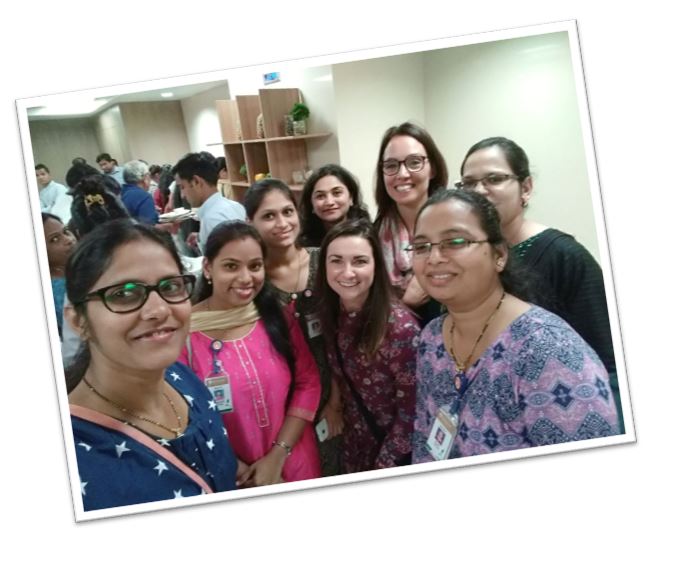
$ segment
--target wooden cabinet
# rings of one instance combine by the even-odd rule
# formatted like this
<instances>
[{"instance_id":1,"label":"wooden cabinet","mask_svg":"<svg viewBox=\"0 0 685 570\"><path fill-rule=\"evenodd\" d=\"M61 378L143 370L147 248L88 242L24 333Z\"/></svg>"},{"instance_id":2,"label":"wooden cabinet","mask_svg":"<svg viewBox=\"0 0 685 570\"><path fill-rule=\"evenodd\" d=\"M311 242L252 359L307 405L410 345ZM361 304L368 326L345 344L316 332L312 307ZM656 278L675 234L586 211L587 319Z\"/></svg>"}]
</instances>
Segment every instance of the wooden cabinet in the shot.
<instances>
[{"instance_id":1,"label":"wooden cabinet","mask_svg":"<svg viewBox=\"0 0 685 570\"><path fill-rule=\"evenodd\" d=\"M301 136L285 136L285 117L291 109L294 103L301 101L300 89L294 88L284 89L261 89L258 95L237 96L231 100L221 100L216 102L229 178L229 186L232 199L241 201L247 188L255 181L255 175L262 174L284 180L297 195L302 189L302 185L293 179L294 172L304 174L307 169L312 169L319 165L308 164L307 151L307 143L330 136L330 133L314 133ZM257 121L260 114L263 116L264 138L259 138L257 130ZM241 174L241 168L245 164L247 174Z\"/></svg>"}]
</instances>

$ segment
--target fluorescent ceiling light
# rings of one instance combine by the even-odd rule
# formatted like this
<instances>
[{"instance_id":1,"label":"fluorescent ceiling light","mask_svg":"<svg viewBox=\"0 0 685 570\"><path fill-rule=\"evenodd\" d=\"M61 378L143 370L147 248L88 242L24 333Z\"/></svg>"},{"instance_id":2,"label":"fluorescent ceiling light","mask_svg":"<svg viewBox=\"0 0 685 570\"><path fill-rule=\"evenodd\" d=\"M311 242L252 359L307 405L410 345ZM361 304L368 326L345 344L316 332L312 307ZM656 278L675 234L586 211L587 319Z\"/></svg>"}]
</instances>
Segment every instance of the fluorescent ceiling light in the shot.
<instances>
[{"instance_id":1,"label":"fluorescent ceiling light","mask_svg":"<svg viewBox=\"0 0 685 570\"><path fill-rule=\"evenodd\" d=\"M28 109L28 115L32 117L47 116L72 115L87 115L96 111L105 105L109 100L109 98L100 98L94 99L91 97L68 96L50 102L42 106Z\"/></svg>"},{"instance_id":2,"label":"fluorescent ceiling light","mask_svg":"<svg viewBox=\"0 0 685 570\"><path fill-rule=\"evenodd\" d=\"M161 97L168 98L173 97L173 92L163 92L159 95L161 95Z\"/></svg>"}]
</instances>

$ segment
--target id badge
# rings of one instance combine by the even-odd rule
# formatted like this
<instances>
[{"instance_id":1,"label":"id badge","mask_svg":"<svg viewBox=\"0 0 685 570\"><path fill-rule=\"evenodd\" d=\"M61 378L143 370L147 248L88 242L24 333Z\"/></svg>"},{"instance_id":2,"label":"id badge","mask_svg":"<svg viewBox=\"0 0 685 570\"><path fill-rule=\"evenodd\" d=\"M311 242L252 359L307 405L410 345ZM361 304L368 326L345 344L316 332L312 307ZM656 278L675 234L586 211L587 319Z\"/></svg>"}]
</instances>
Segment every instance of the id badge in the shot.
<instances>
[{"instance_id":1,"label":"id badge","mask_svg":"<svg viewBox=\"0 0 685 570\"><path fill-rule=\"evenodd\" d=\"M458 416L450 414L442 408L439 409L427 440L427 447L430 454L436 460L443 460L448 457L452 448L457 431L458 421Z\"/></svg>"},{"instance_id":2,"label":"id badge","mask_svg":"<svg viewBox=\"0 0 685 570\"><path fill-rule=\"evenodd\" d=\"M328 437L329 432L327 420L325 418L316 424L315 429L317 435L320 442L324 442Z\"/></svg>"},{"instance_id":3,"label":"id badge","mask_svg":"<svg viewBox=\"0 0 685 570\"><path fill-rule=\"evenodd\" d=\"M231 390L230 381L227 375L222 374L205 378L205 384L209 390L219 411L222 412L232 412L233 410L232 394Z\"/></svg>"},{"instance_id":4,"label":"id badge","mask_svg":"<svg viewBox=\"0 0 685 570\"><path fill-rule=\"evenodd\" d=\"M309 314L305 316L307 327L307 332L310 339L316 338L322 334L321 326L321 322L318 314Z\"/></svg>"}]
</instances>

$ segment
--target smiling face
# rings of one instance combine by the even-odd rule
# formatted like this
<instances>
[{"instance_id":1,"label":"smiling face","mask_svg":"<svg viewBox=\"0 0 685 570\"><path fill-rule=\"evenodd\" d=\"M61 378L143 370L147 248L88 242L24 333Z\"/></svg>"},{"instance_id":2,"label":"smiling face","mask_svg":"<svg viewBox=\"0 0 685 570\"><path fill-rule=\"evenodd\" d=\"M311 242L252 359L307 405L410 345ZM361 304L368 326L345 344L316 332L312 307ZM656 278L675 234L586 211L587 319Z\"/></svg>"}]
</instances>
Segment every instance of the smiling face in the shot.
<instances>
[{"instance_id":1,"label":"smiling face","mask_svg":"<svg viewBox=\"0 0 685 570\"><path fill-rule=\"evenodd\" d=\"M430 160L425 160L422 168L416 172L412 172L407 169L406 164L401 164L397 173L393 175L383 174L386 191L391 199L399 205L418 210L427 199L429 186L433 174ZM408 135L397 135L390 140L383 153L383 161L394 159L400 161L405 161L409 155L427 156L426 149L419 141Z\"/></svg>"},{"instance_id":2,"label":"smiling face","mask_svg":"<svg viewBox=\"0 0 685 570\"><path fill-rule=\"evenodd\" d=\"M205 277L212 280L212 294L208 302L213 310L226 310L245 305L253 301L264 285L265 277L264 259L260 245L252 237L246 237L225 243L211 262L205 258L203 262L203 270Z\"/></svg>"},{"instance_id":3,"label":"smiling face","mask_svg":"<svg viewBox=\"0 0 685 570\"><path fill-rule=\"evenodd\" d=\"M145 304L139 309L130 313L120 314L109 311L100 299L89 300L85 305L85 321L72 310L66 314L75 329L88 339L91 356L91 365L130 374L161 371L177 360L186 338L190 321L191 305L189 300L176 304L171 304L162 299L157 292L150 292ZM120 246L114 251L111 262L105 271L90 289L91 292L107 286L127 282L135 282L153 285L165 278L179 275L180 270L170 253L162 246L147 239L139 239Z\"/></svg>"},{"instance_id":4,"label":"smiling face","mask_svg":"<svg viewBox=\"0 0 685 570\"><path fill-rule=\"evenodd\" d=\"M494 248L490 243L474 243L457 250L441 250L434 244L429 254L421 255L413 254L413 270L420 284L429 296L451 308L466 310L479 305L483 299L499 285L499 274L506 263L507 251L503 248ZM463 238L474 241L487 240L488 236L482 228L478 218L469 205L457 200L448 200L427 207L422 213L417 221L414 243L429 242L436 243L449 238Z\"/></svg>"},{"instance_id":5,"label":"smiling face","mask_svg":"<svg viewBox=\"0 0 685 570\"><path fill-rule=\"evenodd\" d=\"M352 204L352 198L348 189L336 176L331 175L327 175L318 180L315 184L311 199L314 214L319 217L327 228L331 227L336 224L344 220Z\"/></svg>"},{"instance_id":6,"label":"smiling face","mask_svg":"<svg viewBox=\"0 0 685 570\"><path fill-rule=\"evenodd\" d=\"M485 185L481 182L477 184L474 190L484 195L496 208L500 216L502 226L506 227L518 218L523 217L524 211L523 204L529 201L532 191L532 179L528 176L525 180L519 181L514 178L510 178L497 185ZM463 166L462 181L477 180L493 174L513 175L513 172L502 149L498 146L491 146L475 152L468 157Z\"/></svg>"},{"instance_id":7,"label":"smiling face","mask_svg":"<svg viewBox=\"0 0 685 570\"><path fill-rule=\"evenodd\" d=\"M44 223L45 240L47 251L49 265L52 270L64 268L68 257L74 246L76 241L73 235L62 223L52 218L48 218Z\"/></svg>"},{"instance_id":8,"label":"smiling face","mask_svg":"<svg viewBox=\"0 0 685 570\"><path fill-rule=\"evenodd\" d=\"M300 222L295 204L282 192L276 189L265 194L259 207L255 212L251 222L261 236L268 248L286 248L295 244L300 231Z\"/></svg>"},{"instance_id":9,"label":"smiling face","mask_svg":"<svg viewBox=\"0 0 685 570\"><path fill-rule=\"evenodd\" d=\"M342 236L330 242L326 254L326 279L328 284L339 297L343 306L348 312L361 310L368 296L374 280L375 264L371 245L365 238L358 236Z\"/></svg>"}]
</instances>

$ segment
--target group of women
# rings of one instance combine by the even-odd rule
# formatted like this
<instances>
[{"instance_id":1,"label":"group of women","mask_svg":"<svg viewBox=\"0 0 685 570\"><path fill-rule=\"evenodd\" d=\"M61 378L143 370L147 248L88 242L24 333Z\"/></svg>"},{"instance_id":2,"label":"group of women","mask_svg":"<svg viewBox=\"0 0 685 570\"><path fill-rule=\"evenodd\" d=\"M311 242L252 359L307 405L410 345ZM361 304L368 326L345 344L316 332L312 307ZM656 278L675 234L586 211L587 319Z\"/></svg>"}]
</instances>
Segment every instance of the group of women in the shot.
<instances>
[{"instance_id":1,"label":"group of women","mask_svg":"<svg viewBox=\"0 0 685 570\"><path fill-rule=\"evenodd\" d=\"M601 270L588 252L570 236L523 218L533 188L525 152L509 139L487 139L471 147L464 160L457 188L447 189L448 168L432 137L418 125L404 123L385 132L378 156L375 194L379 213L372 225L353 175L339 165L325 165L308 177L299 204L289 187L277 179L255 182L243 198L249 222L226 222L216 227L208 239L199 282L186 274L168 235L125 219L102 224L78 242L49 255L51 274L66 273L65 319L83 341L82 350L66 372L83 502L85 510L227 490L612 435L621 432L615 399L615 368ZM61 236L51 219L45 234Z\"/></svg>"}]
</instances>

